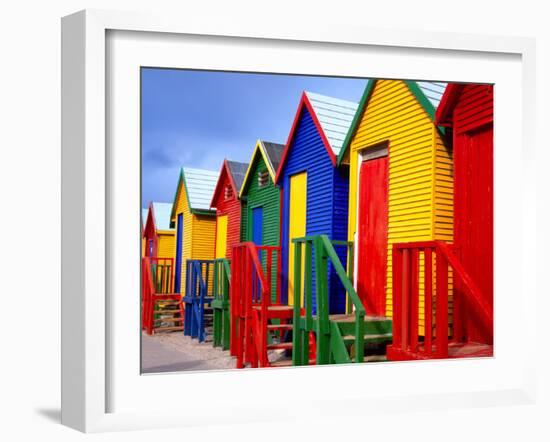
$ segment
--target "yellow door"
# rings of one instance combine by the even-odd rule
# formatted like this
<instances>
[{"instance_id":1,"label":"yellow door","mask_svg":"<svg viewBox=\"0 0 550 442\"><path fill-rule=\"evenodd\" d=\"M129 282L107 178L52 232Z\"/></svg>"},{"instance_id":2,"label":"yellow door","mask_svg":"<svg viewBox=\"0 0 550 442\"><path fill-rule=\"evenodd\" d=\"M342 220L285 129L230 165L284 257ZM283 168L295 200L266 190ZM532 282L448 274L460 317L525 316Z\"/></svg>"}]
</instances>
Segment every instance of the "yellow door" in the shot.
<instances>
[{"instance_id":1,"label":"yellow door","mask_svg":"<svg viewBox=\"0 0 550 442\"><path fill-rule=\"evenodd\" d=\"M222 215L217 217L216 232L216 251L215 258L225 258L226 256L227 239L228 215Z\"/></svg>"},{"instance_id":2,"label":"yellow door","mask_svg":"<svg viewBox=\"0 0 550 442\"><path fill-rule=\"evenodd\" d=\"M289 305L293 305L294 297L294 270L295 266L294 259L294 246L292 239L306 236L306 218L307 196L307 172L302 173L291 176L290 181L289 210L289 248L288 295ZM303 307L303 278L304 260L302 263L302 282L301 286L302 292L301 298ZM304 256L302 252L302 260Z\"/></svg>"}]
</instances>

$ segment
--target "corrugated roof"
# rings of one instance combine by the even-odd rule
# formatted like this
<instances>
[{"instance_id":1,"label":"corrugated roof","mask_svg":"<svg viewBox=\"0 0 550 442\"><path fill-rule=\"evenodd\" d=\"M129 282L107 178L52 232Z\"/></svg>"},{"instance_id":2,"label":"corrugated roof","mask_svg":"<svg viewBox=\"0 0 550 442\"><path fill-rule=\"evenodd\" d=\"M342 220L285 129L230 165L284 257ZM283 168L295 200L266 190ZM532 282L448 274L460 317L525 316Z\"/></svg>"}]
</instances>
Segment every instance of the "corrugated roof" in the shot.
<instances>
[{"instance_id":1,"label":"corrugated roof","mask_svg":"<svg viewBox=\"0 0 550 442\"><path fill-rule=\"evenodd\" d=\"M281 144L270 142L265 141L261 141L264 147L264 150L271 164L273 171L276 172L279 166L285 146Z\"/></svg>"},{"instance_id":2,"label":"corrugated roof","mask_svg":"<svg viewBox=\"0 0 550 442\"><path fill-rule=\"evenodd\" d=\"M447 83L441 82L416 81L419 87L434 107L436 109L438 107L446 87Z\"/></svg>"},{"instance_id":3,"label":"corrugated roof","mask_svg":"<svg viewBox=\"0 0 550 442\"><path fill-rule=\"evenodd\" d=\"M153 202L153 211L155 222L155 228L158 230L170 230L170 217L172 209L172 203Z\"/></svg>"},{"instance_id":4,"label":"corrugated roof","mask_svg":"<svg viewBox=\"0 0 550 442\"><path fill-rule=\"evenodd\" d=\"M187 168L183 168L184 183L185 185L189 201L190 208L194 210L206 210L210 211L210 205L218 178L219 172L201 169Z\"/></svg>"},{"instance_id":5,"label":"corrugated roof","mask_svg":"<svg viewBox=\"0 0 550 442\"><path fill-rule=\"evenodd\" d=\"M240 162L232 161L227 160L227 164L236 186L238 192L240 189L244 180L246 173L249 164Z\"/></svg>"},{"instance_id":6,"label":"corrugated roof","mask_svg":"<svg viewBox=\"0 0 550 442\"><path fill-rule=\"evenodd\" d=\"M325 135L328 140L333 151L336 156L339 154L348 131L358 107L358 103L348 101L322 95L306 91L305 93L314 110Z\"/></svg>"},{"instance_id":7,"label":"corrugated roof","mask_svg":"<svg viewBox=\"0 0 550 442\"><path fill-rule=\"evenodd\" d=\"M144 227L146 223L148 213L148 209L144 208L141 209L142 222L142 226Z\"/></svg>"}]
</instances>

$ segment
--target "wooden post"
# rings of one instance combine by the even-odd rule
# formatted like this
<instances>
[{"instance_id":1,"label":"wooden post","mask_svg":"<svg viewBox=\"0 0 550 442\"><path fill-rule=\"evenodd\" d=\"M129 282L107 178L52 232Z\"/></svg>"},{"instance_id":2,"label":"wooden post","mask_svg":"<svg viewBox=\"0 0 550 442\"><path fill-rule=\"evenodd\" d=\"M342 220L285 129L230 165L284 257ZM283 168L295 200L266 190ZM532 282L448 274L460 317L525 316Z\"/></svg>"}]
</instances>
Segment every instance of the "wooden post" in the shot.
<instances>
[{"instance_id":1,"label":"wooden post","mask_svg":"<svg viewBox=\"0 0 550 442\"><path fill-rule=\"evenodd\" d=\"M315 237L315 261L316 283L317 315L317 364L322 365L330 363L330 325L328 315L328 288L325 280L327 272L327 257L323 246L321 236Z\"/></svg>"},{"instance_id":2,"label":"wooden post","mask_svg":"<svg viewBox=\"0 0 550 442\"><path fill-rule=\"evenodd\" d=\"M303 353L307 353L306 349L302 346L303 342L301 338L302 330L300 318L300 288L301 278L297 267L301 261L301 244L298 242L294 242L294 279L293 296L294 300L293 311L293 356L292 354L293 365L297 366L302 365Z\"/></svg>"},{"instance_id":3,"label":"wooden post","mask_svg":"<svg viewBox=\"0 0 550 442\"><path fill-rule=\"evenodd\" d=\"M402 294L402 266L403 262L402 255L402 251L394 245L392 251L392 266L393 270L392 275L392 303L393 313L392 330L393 342L392 346L395 348L400 348L402 344L401 339L402 319L402 308L401 304Z\"/></svg>"},{"instance_id":4,"label":"wooden post","mask_svg":"<svg viewBox=\"0 0 550 442\"><path fill-rule=\"evenodd\" d=\"M432 327L432 317L433 313L432 300L433 293L432 289L433 277L432 269L433 261L432 249L428 247L424 249L425 273L424 283L425 287L425 304L424 309L425 317L424 321L425 325L424 350L428 356L432 354L432 336L433 332Z\"/></svg>"},{"instance_id":5,"label":"wooden post","mask_svg":"<svg viewBox=\"0 0 550 442\"><path fill-rule=\"evenodd\" d=\"M402 296L401 301L402 311L401 315L402 319L401 332L401 340L402 350L407 350L410 344L408 335L409 329L409 322L410 314L409 310L410 288L409 284L410 280L410 267L409 250L405 248L402 253L402 278L401 285L402 289L401 296Z\"/></svg>"},{"instance_id":6,"label":"wooden post","mask_svg":"<svg viewBox=\"0 0 550 442\"><path fill-rule=\"evenodd\" d=\"M417 352L418 346L418 327L419 305L419 252L417 248L413 248L411 251L411 281L410 294L411 292L410 304L411 308L410 325L411 326L410 333L411 351Z\"/></svg>"},{"instance_id":7,"label":"wooden post","mask_svg":"<svg viewBox=\"0 0 550 442\"><path fill-rule=\"evenodd\" d=\"M437 247L436 252L436 356L439 358L444 358L448 357L448 264L445 255Z\"/></svg>"}]
</instances>

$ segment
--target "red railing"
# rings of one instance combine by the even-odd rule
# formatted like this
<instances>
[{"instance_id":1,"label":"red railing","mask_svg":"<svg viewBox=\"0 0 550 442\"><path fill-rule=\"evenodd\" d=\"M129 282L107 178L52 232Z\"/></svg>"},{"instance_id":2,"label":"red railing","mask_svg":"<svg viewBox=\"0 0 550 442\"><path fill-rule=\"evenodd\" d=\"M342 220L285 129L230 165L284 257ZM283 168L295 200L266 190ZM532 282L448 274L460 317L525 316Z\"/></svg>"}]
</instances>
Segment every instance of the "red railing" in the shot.
<instances>
[{"instance_id":1,"label":"red railing","mask_svg":"<svg viewBox=\"0 0 550 442\"><path fill-rule=\"evenodd\" d=\"M268 308L272 305L280 305L280 284L281 248L277 246L258 246L250 242L234 245L231 264L230 305L231 313L231 330L230 353L237 357L237 368L243 368L245 363L249 363L254 367L260 366L264 367L268 365L267 354L268 319Z\"/></svg>"},{"instance_id":2,"label":"red railing","mask_svg":"<svg viewBox=\"0 0 550 442\"><path fill-rule=\"evenodd\" d=\"M388 359L439 358L447 358L449 354L449 303L452 299L452 342L463 342L468 338L465 334L463 319L465 310L489 331L492 337L493 313L492 306L485 300L480 290L465 270L455 253L452 245L438 241L393 244L393 343L388 348ZM424 338L422 343L419 339L419 319L420 301L424 298ZM453 297L449 297L449 266L452 270L453 287L461 286L461 290L453 290ZM420 289L420 269L421 257L423 257L423 294Z\"/></svg>"},{"instance_id":3,"label":"red railing","mask_svg":"<svg viewBox=\"0 0 550 442\"><path fill-rule=\"evenodd\" d=\"M173 293L173 280L174 258L142 257L142 328L149 334L153 334L154 324L154 313L156 302L171 299L180 299L181 295Z\"/></svg>"}]
</instances>

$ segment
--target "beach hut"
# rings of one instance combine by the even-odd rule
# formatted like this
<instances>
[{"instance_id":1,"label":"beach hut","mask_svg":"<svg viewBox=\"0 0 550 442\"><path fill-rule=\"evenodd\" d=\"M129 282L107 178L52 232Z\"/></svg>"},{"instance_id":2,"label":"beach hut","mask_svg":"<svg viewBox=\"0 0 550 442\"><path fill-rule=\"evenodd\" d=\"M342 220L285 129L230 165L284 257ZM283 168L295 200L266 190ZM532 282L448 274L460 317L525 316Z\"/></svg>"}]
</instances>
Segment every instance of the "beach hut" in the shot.
<instances>
[{"instance_id":1,"label":"beach hut","mask_svg":"<svg viewBox=\"0 0 550 442\"><path fill-rule=\"evenodd\" d=\"M251 241L257 245L272 246L280 246L280 220L281 198L280 189L274 184L275 176L284 149L284 145L265 141L257 140L254 150L239 193L242 206L241 228L242 240ZM278 279L277 271L280 257L276 256L276 261L273 261L272 276L272 296L275 300L280 287L277 283ZM266 254L262 253L261 258L266 266Z\"/></svg>"},{"instance_id":2,"label":"beach hut","mask_svg":"<svg viewBox=\"0 0 550 442\"><path fill-rule=\"evenodd\" d=\"M208 170L189 168L182 168L179 179L170 218L175 227L176 232L175 289L179 294L185 286L186 261L190 259L197 260L211 260L215 257L216 212L210 208L211 201L218 177L218 172Z\"/></svg>"},{"instance_id":3,"label":"beach hut","mask_svg":"<svg viewBox=\"0 0 550 442\"><path fill-rule=\"evenodd\" d=\"M438 240L453 241L453 177L452 152L442 130L434 124L434 116L445 87L445 83L393 80L369 80L355 116L338 157L339 164L350 164L348 238L355 243L355 286L368 314L392 317L392 245L396 243ZM421 318L419 326L422 334L424 324Z\"/></svg>"},{"instance_id":4,"label":"beach hut","mask_svg":"<svg viewBox=\"0 0 550 442\"><path fill-rule=\"evenodd\" d=\"M145 244L145 249L144 256L166 258L173 258L175 255L175 230L170 227L170 218L172 207L172 203L151 202L149 207L143 233L143 237Z\"/></svg>"},{"instance_id":5,"label":"beach hut","mask_svg":"<svg viewBox=\"0 0 550 442\"><path fill-rule=\"evenodd\" d=\"M258 245L279 245L280 235L280 190L274 183L276 171L279 165L284 146L280 144L258 140L255 147L239 193L242 204L243 214L241 224L241 229L244 240L253 242Z\"/></svg>"},{"instance_id":6,"label":"beach hut","mask_svg":"<svg viewBox=\"0 0 550 442\"><path fill-rule=\"evenodd\" d=\"M241 239L241 203L239 199L239 191L242 185L248 167L248 163L229 161L225 159L222 166L211 203L211 207L216 209L216 233L215 258L231 258L232 250L233 245L239 243Z\"/></svg>"},{"instance_id":7,"label":"beach hut","mask_svg":"<svg viewBox=\"0 0 550 442\"><path fill-rule=\"evenodd\" d=\"M142 208L141 211L141 223L140 221L141 228L141 232L140 236L141 240L141 256L144 257L145 255L145 245L146 241L143 234L144 233L144 229L147 218L148 212L149 210L146 208Z\"/></svg>"},{"instance_id":8,"label":"beach hut","mask_svg":"<svg viewBox=\"0 0 550 442\"><path fill-rule=\"evenodd\" d=\"M482 302L492 308L493 304L493 86L481 84L448 84L436 114L436 123L452 130L454 169L454 244L461 262L465 270L479 289L482 297ZM493 333L492 324L483 324L476 312L469 311L464 304L464 311L455 313L455 317L462 319L458 338L464 341L493 344ZM462 297L462 288L457 283L454 296Z\"/></svg>"},{"instance_id":9,"label":"beach hut","mask_svg":"<svg viewBox=\"0 0 550 442\"><path fill-rule=\"evenodd\" d=\"M283 294L288 295L288 303L293 304L294 252L293 238L325 234L332 240L347 240L347 233L349 170L347 166L337 167L337 158L358 106L357 103L303 91L276 176L275 182L281 187L283 196L282 225L282 252ZM330 313L343 313L345 309L345 292L333 268L328 278L329 308ZM337 251L343 263L346 262L346 247L338 247ZM316 298L313 294L313 306Z\"/></svg>"}]
</instances>

